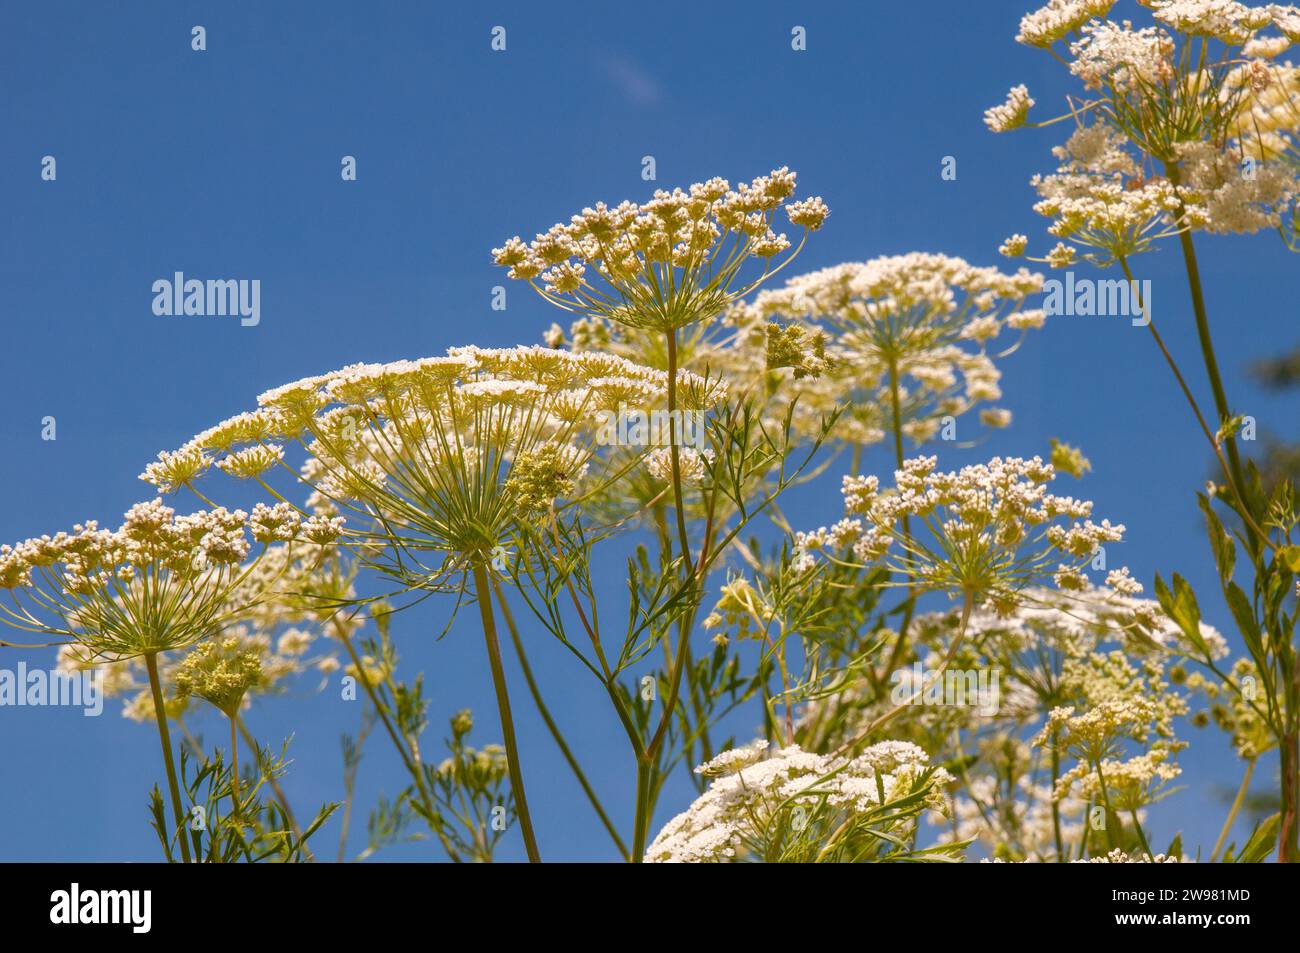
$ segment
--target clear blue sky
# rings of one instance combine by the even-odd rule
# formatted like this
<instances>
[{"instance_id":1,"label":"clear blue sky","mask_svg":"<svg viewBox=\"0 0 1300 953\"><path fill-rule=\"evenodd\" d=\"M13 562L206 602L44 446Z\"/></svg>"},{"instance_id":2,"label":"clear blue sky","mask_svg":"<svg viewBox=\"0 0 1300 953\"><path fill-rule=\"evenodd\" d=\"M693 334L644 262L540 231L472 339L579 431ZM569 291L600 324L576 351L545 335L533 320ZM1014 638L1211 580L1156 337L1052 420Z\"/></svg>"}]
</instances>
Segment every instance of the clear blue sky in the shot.
<instances>
[{"instance_id":1,"label":"clear blue sky","mask_svg":"<svg viewBox=\"0 0 1300 953\"><path fill-rule=\"evenodd\" d=\"M0 541L59 530L90 516L109 523L149 492L135 477L156 452L239 410L267 387L352 362L437 354L449 345L534 343L558 313L516 285L505 313L490 311L490 288L503 280L488 250L516 232L527 237L595 201L645 197L640 157L656 156L659 186L685 185L712 175L744 180L782 164L798 170L802 194L823 194L833 215L805 252L800 269L921 249L994 265L1004 236L1024 231L1039 251L1049 247L1026 180L1053 165L1054 130L994 137L980 118L1015 83L1026 82L1045 112L1067 91L1059 66L1011 40L1029 0L788 4L771 2L537 3L80 3L10 0L0 10L0 326ZM1145 332L1117 319L1061 317L1002 365L1013 428L974 450L947 450L942 462L957 465L999 453L1044 453L1052 435L1082 446L1096 468L1079 492L1130 529L1121 560L1149 587L1154 572L1181 572L1197 585L1209 620L1225 625L1192 494L1209 472L1205 447ZM160 774L155 733L121 718L115 703L97 720L70 710L0 709L0 856L4 859L154 859L157 847L145 816L145 790ZM1253 390L1243 373L1249 360L1294 346L1300 268L1274 237L1200 240L1209 307L1231 400L1264 428L1293 435L1293 403ZM608 805L627 823L633 801L630 757L597 686L560 650L534 631L534 663ZM478 741L496 734L482 639L466 624L434 646L441 608L426 606L396 620L406 666L426 671L435 744L446 715L468 705L479 714ZM341 793L338 734L356 729L357 708L306 693L255 707L249 721L265 741L296 731L288 790L300 810ZM544 857L559 859L613 855L515 679L527 781ZM1216 735L1191 731L1183 790L1156 812L1153 841L1210 844L1223 814L1214 792L1239 780ZM261 279L261 323L153 316L151 284L173 274ZM1155 316L1198 391L1205 395L1177 250L1141 259L1139 276L1152 278ZM402 782L396 759L375 740L364 767L357 828L377 789L394 794ZM791 512L797 525L834 521L836 493L805 495ZM666 791L655 827L688 801L680 785ZM340 181L341 156L357 157L359 181ZM808 52L790 50L792 26L807 27ZM207 52L190 51L193 25L207 27ZM508 51L491 52L489 31L506 26ZM42 156L57 157L57 182L40 180ZM57 418L57 442L40 440L44 416ZM953 155L957 180L941 181L940 161ZM414 845L389 856L428 857L431 848ZM883 451L865 463L887 469ZM523 856L513 839L502 856Z\"/></svg>"}]
</instances>

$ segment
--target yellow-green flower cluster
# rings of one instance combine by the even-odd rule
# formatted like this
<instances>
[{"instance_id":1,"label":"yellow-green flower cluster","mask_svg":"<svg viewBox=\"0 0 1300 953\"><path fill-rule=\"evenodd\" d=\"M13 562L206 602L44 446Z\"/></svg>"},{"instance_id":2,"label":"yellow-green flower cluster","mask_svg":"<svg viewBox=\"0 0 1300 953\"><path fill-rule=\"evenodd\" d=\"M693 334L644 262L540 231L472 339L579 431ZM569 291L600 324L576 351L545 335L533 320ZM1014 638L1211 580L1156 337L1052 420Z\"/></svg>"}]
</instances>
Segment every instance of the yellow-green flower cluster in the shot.
<instances>
[{"instance_id":1,"label":"yellow-green flower cluster","mask_svg":"<svg viewBox=\"0 0 1300 953\"><path fill-rule=\"evenodd\" d=\"M245 650L238 638L224 638L200 643L182 660L174 675L174 683L179 696L200 696L231 718L236 715L248 691L263 679L261 659L257 652Z\"/></svg>"},{"instance_id":2,"label":"yellow-green flower cluster","mask_svg":"<svg viewBox=\"0 0 1300 953\"><path fill-rule=\"evenodd\" d=\"M663 405L668 375L610 354L527 347L500 349L458 347L443 356L381 364L361 364L275 388L259 397L260 408L217 425L148 467L141 477L163 488L191 484L215 465L260 447L279 470L293 473L281 460L281 445L297 441L308 455L297 476L310 490L309 504L318 513L303 524L339 532L336 512L361 516L372 529L351 531L350 541L387 551L391 558L379 565L413 584L432 585L452 556L484 561L529 515L573 496L596 453L595 426L599 413ZM704 412L726 398L720 383L681 370L676 381L681 409ZM234 465L222 468L238 476L249 468ZM268 474L252 476L270 490ZM421 554L435 554L435 563L426 566Z\"/></svg>"},{"instance_id":3,"label":"yellow-green flower cluster","mask_svg":"<svg viewBox=\"0 0 1300 953\"><path fill-rule=\"evenodd\" d=\"M265 547L274 539L296 538L304 529L300 521L271 517L271 508L258 506L252 515L219 507L184 516L157 500L132 506L117 531L102 530L95 521L77 525L72 532L30 539L13 546L0 546L0 587L13 593L12 605L0 609L8 624L30 631L60 636L85 646L90 656L117 659L182 647L203 638L212 627L235 614L229 599L266 548L251 557L250 535Z\"/></svg>"}]
</instances>

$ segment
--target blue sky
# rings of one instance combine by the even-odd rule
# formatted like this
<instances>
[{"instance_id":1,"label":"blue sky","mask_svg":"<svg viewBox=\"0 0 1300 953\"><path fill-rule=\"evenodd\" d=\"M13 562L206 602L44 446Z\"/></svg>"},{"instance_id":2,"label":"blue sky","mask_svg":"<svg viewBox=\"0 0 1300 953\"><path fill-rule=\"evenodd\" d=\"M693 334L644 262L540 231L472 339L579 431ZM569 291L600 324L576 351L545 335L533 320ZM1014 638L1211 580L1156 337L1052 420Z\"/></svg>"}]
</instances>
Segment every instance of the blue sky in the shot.
<instances>
[{"instance_id":1,"label":"blue sky","mask_svg":"<svg viewBox=\"0 0 1300 953\"><path fill-rule=\"evenodd\" d=\"M108 523L149 492L135 477L155 453L248 406L262 389L349 363L437 354L450 344L532 344L559 313L516 285L504 313L490 310L491 287L503 282L488 250L513 234L530 235L595 201L645 197L640 158L655 156L659 186L683 185L714 175L744 180L783 164L799 171L801 194L822 194L833 215L799 260L800 270L914 250L942 252L993 265L1004 236L1023 231L1040 252L1049 247L1027 181L1053 165L1054 130L992 136L980 116L1014 84L1026 82L1046 114L1069 88L1055 63L1011 40L1028 1L791 4L763 2L621 4L77 3L12 1L0 13L0 379L6 384L0 435L0 541L60 530L89 517ZM1078 491L1130 530L1118 556L1144 583L1179 570L1198 587L1208 620L1227 628L1193 497L1209 470L1206 448L1146 332L1119 318L1058 317L1001 366L1014 426L976 449L944 451L943 464L1044 451L1053 435L1083 447L1096 468ZM120 718L115 703L97 720L59 709L0 709L0 859L153 859L157 849L144 812L146 788L161 775L154 732ZM1294 347L1300 269L1274 236L1199 240L1208 304L1231 401L1267 430L1294 435L1290 400L1255 390L1243 373L1250 360ZM533 632L533 660L555 710L614 815L629 822L633 798L630 756L598 688L543 633ZM495 735L490 681L475 627L462 624L435 646L445 606L422 606L394 623L405 667L426 672L435 744L447 715L467 705L479 714L478 741ZM307 691L255 707L248 720L265 741L296 733L287 788L299 809L341 795L338 735L356 728L358 709ZM546 858L613 857L516 679L514 686L529 794ZM1216 792L1239 781L1217 735L1191 731L1182 790L1155 813L1153 841L1210 844L1224 813ZM261 322L154 316L151 283L178 271L197 277L261 279ZM1209 401L1176 247L1139 260L1138 277L1152 279L1155 319L1200 396ZM365 760L356 828L377 791L395 793L402 782L397 760L375 740ZM833 521L835 494L805 494L790 511L796 526ZM667 790L655 826L687 803L680 784ZM389 856L411 860L433 855L427 845L409 845ZM492 26L507 27L507 52L489 49ZM358 181L340 180L342 156L356 156ZM207 51L190 50L193 25L207 28ZM790 50L793 26L807 28L807 52ZM57 181L40 179L44 155L57 158ZM956 181L940 179L942 157L957 158ZM57 418L57 441L41 440L43 417ZM864 462L883 473L891 466L883 449ZM523 856L512 838L502 856ZM216 740L219 723L198 723Z\"/></svg>"}]
</instances>

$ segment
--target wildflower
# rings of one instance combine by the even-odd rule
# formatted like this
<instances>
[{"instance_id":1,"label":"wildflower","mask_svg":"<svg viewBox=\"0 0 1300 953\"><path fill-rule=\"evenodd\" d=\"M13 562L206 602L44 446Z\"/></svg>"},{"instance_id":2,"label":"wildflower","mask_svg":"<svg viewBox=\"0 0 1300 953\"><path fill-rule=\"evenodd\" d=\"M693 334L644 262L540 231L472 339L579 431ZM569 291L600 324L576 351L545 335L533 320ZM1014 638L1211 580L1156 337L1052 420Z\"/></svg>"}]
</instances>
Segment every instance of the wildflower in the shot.
<instances>
[{"instance_id":1,"label":"wildflower","mask_svg":"<svg viewBox=\"0 0 1300 953\"><path fill-rule=\"evenodd\" d=\"M985 124L994 132L1006 132L1020 127L1025 124L1028 112L1036 102L1029 96L1027 87L1022 84L1011 89L1004 103L986 110L984 117Z\"/></svg>"},{"instance_id":2,"label":"wildflower","mask_svg":"<svg viewBox=\"0 0 1300 953\"><path fill-rule=\"evenodd\" d=\"M825 354L826 336L820 329L811 332L793 324L783 328L774 322L767 324L767 350L766 369L792 368L795 381L809 377L816 378L831 366Z\"/></svg>"},{"instance_id":3,"label":"wildflower","mask_svg":"<svg viewBox=\"0 0 1300 953\"><path fill-rule=\"evenodd\" d=\"M294 531L308 541L328 546L344 533L372 565L414 588L438 588L448 572L491 560L491 553L537 515L574 492L596 454L593 423L601 410L615 410L626 400L648 407L663 399L666 374L614 356L531 347L492 349L454 348L445 356L382 364L359 364L276 388L259 397L259 411L240 415L200 434L174 455L204 462L188 469L183 481L194 484L214 465L231 475L263 481L262 462L281 459L285 443L298 443L308 455L297 475L310 491L313 515L293 513L282 503L254 511L255 532L269 540ZM678 393L683 408L704 411L725 395L719 384L684 371L677 373ZM141 477L173 486L181 475L150 468ZM358 528L348 530L337 512L360 518Z\"/></svg>"},{"instance_id":4,"label":"wildflower","mask_svg":"<svg viewBox=\"0 0 1300 953\"><path fill-rule=\"evenodd\" d=\"M1032 179L1041 199L1034 209L1053 221L1048 231L1063 241L1046 259L1053 267L1066 267L1075 260L1075 246L1091 249L1085 257L1102 266L1148 251L1162 239L1190 230L1240 234L1281 227L1300 192L1300 113L1296 67L1272 61L1294 41L1295 13L1282 6L1252 8L1231 0L1150 0L1155 25L1143 27L1104 19L1111 3L1091 5L1073 0L1060 0L1025 18L1018 39L1045 48L1071 34L1069 69L1096 97L1073 110L1075 132L1054 152L1062 162L1055 173ZM1225 47L1214 57L1194 54L1193 45L1215 39ZM1150 177L1150 166L1163 167L1163 177ZM1280 37L1260 33L1275 26Z\"/></svg>"},{"instance_id":5,"label":"wildflower","mask_svg":"<svg viewBox=\"0 0 1300 953\"><path fill-rule=\"evenodd\" d=\"M895 475L896 488L880 493L875 485L852 479L845 483L846 516L861 518L860 530L848 541L858 562L885 562L921 590L956 591L979 596L1006 597L1032 583L1055 574L1059 584L1064 570L1071 575L1088 562L1100 543L1122 540L1124 526L1089 520L1093 504L1049 493L1045 485L1055 478L1055 469L1038 458L999 458L950 473L936 472L936 457L909 459ZM933 542L898 528L905 517L927 528ZM806 548L811 534L796 534L796 545ZM1061 558L1068 562L1053 571L1050 563Z\"/></svg>"},{"instance_id":6,"label":"wildflower","mask_svg":"<svg viewBox=\"0 0 1300 953\"><path fill-rule=\"evenodd\" d=\"M236 716L247 691L258 683L263 674L261 660L257 653L243 650L238 639L228 638L219 641L209 641L196 646L181 663L174 676L177 690L181 696L195 695L205 699L232 719Z\"/></svg>"},{"instance_id":7,"label":"wildflower","mask_svg":"<svg viewBox=\"0 0 1300 953\"><path fill-rule=\"evenodd\" d=\"M1051 454L1050 461L1055 470L1068 474L1080 480L1085 473L1091 470L1091 463L1082 453L1079 449L1053 438L1051 442Z\"/></svg>"},{"instance_id":8,"label":"wildflower","mask_svg":"<svg viewBox=\"0 0 1300 953\"><path fill-rule=\"evenodd\" d=\"M572 217L570 224L557 224L528 244L516 236L492 252L496 265L509 268L509 278L529 281L542 297L562 308L630 327L668 333L714 317L797 255L809 233L822 227L829 211L819 198L788 202L795 189L796 174L784 167L733 189L726 180L714 178L686 189L659 190L643 205L626 201L611 208L602 202ZM804 231L796 248L777 228L775 215L784 204L790 224ZM763 262L761 272L753 278L740 278L741 266L750 258ZM782 261L773 267L771 260L784 254Z\"/></svg>"},{"instance_id":9,"label":"wildflower","mask_svg":"<svg viewBox=\"0 0 1300 953\"><path fill-rule=\"evenodd\" d=\"M714 452L708 448L701 451L686 447L678 449L679 461L679 473L683 484L697 484L703 481L714 458ZM649 452L644 459L646 469L654 480L661 484L671 483L672 477L671 448L657 448Z\"/></svg>"},{"instance_id":10,"label":"wildflower","mask_svg":"<svg viewBox=\"0 0 1300 953\"><path fill-rule=\"evenodd\" d=\"M892 741L878 742L853 759L811 753L794 745L768 752L765 741L724 753L696 770L714 779L708 789L688 809L668 822L646 851L648 863L689 863L776 859L811 860L825 857L843 839L887 857L889 841L869 829L873 819L882 826L906 829L911 822L907 810L888 816L900 800L912 798L921 806L942 807L941 789L953 780L944 769L931 767L924 751L911 743Z\"/></svg>"},{"instance_id":11,"label":"wildflower","mask_svg":"<svg viewBox=\"0 0 1300 953\"><path fill-rule=\"evenodd\" d=\"M1001 395L994 357L1010 354L1029 329L1042 324L1043 314L1021 310L1026 298L1042 288L1042 277L1021 269L1011 275L943 255L913 253L839 265L792 278L782 287L763 290L750 302L731 309L725 320L736 329L736 342L723 356L722 366L741 364L747 348L756 355L751 364L765 374L778 367L794 367L793 381L772 398L775 414L793 402L796 426L815 434L821 414L837 407L844 409L832 434L850 445L863 446L881 441L897 422L902 434L919 443L936 434L944 417L956 417ZM987 346L1006 331L1018 332L1018 340L990 356ZM995 426L1007 422L1004 414L989 414L985 421Z\"/></svg>"},{"instance_id":12,"label":"wildflower","mask_svg":"<svg viewBox=\"0 0 1300 953\"><path fill-rule=\"evenodd\" d=\"M1091 19L1105 16L1117 0L1050 0L1045 6L1034 12L1025 15L1022 19L1016 40L1027 45L1046 48L1068 35L1075 32Z\"/></svg>"},{"instance_id":13,"label":"wildflower","mask_svg":"<svg viewBox=\"0 0 1300 953\"><path fill-rule=\"evenodd\" d=\"M181 516L158 499L131 507L117 531L101 530L94 521L77 525L72 532L30 539L13 546L0 546L0 585L12 593L12 607L2 609L4 621L18 628L67 638L85 646L91 656L118 659L182 648L197 641L232 611L227 601L247 570L249 515L243 511L218 508Z\"/></svg>"},{"instance_id":14,"label":"wildflower","mask_svg":"<svg viewBox=\"0 0 1300 953\"><path fill-rule=\"evenodd\" d=\"M1009 258L1015 258L1023 255L1027 247L1028 241L1027 237L1021 234L1013 234L1004 241L999 247L999 254Z\"/></svg>"}]
</instances>

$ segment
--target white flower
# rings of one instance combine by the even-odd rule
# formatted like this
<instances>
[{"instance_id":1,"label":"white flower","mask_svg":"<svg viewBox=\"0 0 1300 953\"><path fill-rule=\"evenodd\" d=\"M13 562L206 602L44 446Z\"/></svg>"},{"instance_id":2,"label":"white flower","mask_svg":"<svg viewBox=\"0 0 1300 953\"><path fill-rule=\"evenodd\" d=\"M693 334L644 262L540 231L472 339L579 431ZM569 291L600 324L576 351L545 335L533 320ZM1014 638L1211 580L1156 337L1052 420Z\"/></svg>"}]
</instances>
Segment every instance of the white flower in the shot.
<instances>
[{"instance_id":1,"label":"white flower","mask_svg":"<svg viewBox=\"0 0 1300 953\"><path fill-rule=\"evenodd\" d=\"M1026 123L1028 111L1036 103L1029 95L1027 86L1019 85L1010 90L1004 103L990 108L984 112L984 122L993 132L1006 132L1020 127Z\"/></svg>"}]
</instances>

